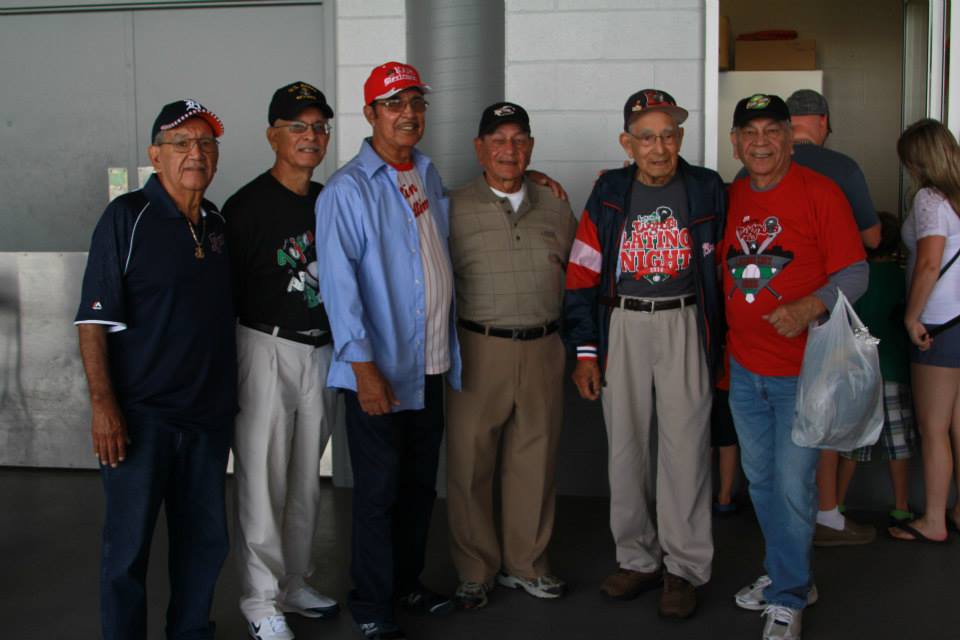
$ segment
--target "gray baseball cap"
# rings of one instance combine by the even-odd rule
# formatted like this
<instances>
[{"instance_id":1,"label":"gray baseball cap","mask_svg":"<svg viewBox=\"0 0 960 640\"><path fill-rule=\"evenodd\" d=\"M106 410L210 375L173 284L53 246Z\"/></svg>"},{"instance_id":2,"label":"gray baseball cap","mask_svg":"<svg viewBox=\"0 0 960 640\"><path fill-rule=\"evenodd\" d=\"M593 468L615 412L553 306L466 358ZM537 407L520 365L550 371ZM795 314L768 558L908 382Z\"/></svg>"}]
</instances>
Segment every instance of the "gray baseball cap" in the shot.
<instances>
[{"instance_id":1,"label":"gray baseball cap","mask_svg":"<svg viewBox=\"0 0 960 640\"><path fill-rule=\"evenodd\" d=\"M832 128L830 122L829 106L824 96L818 92L810 89L802 89L796 91L787 98L786 102L791 116L812 115L822 115L827 116L828 132L832 132Z\"/></svg>"}]
</instances>

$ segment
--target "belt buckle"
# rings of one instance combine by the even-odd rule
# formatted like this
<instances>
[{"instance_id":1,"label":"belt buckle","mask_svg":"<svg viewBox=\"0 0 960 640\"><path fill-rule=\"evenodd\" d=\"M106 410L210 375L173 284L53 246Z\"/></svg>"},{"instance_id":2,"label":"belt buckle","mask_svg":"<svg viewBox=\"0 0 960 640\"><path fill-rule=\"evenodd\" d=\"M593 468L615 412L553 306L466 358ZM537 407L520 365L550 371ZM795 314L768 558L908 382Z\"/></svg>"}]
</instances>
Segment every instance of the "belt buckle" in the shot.
<instances>
[{"instance_id":1,"label":"belt buckle","mask_svg":"<svg viewBox=\"0 0 960 640\"><path fill-rule=\"evenodd\" d=\"M511 340L516 341L521 339L520 337L522 334L523 329L517 328L513 328L511 331Z\"/></svg>"},{"instance_id":2,"label":"belt buckle","mask_svg":"<svg viewBox=\"0 0 960 640\"><path fill-rule=\"evenodd\" d=\"M649 309L645 310L646 313L652 314L655 312L656 308L655 299L650 299L645 301L649 305Z\"/></svg>"}]
</instances>

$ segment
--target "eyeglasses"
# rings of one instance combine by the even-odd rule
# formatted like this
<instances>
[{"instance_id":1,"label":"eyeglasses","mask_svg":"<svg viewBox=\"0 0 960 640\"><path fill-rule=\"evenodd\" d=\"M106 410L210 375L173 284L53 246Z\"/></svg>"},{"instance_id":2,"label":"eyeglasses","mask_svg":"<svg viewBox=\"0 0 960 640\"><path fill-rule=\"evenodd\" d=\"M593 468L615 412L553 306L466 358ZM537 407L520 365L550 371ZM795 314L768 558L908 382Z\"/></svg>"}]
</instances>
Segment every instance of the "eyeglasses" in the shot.
<instances>
[{"instance_id":1,"label":"eyeglasses","mask_svg":"<svg viewBox=\"0 0 960 640\"><path fill-rule=\"evenodd\" d=\"M407 101L397 98L389 98L377 101L373 104L379 104L387 111L394 114L399 114L404 112L408 105L414 113L424 113L429 105L428 101L421 97L416 97Z\"/></svg>"},{"instance_id":2,"label":"eyeglasses","mask_svg":"<svg viewBox=\"0 0 960 640\"><path fill-rule=\"evenodd\" d=\"M676 131L666 130L658 134L646 131L638 135L628 131L627 133L638 141L642 147L653 147L659 139L664 146L674 146L679 140L679 136Z\"/></svg>"},{"instance_id":3,"label":"eyeglasses","mask_svg":"<svg viewBox=\"0 0 960 640\"><path fill-rule=\"evenodd\" d=\"M175 153L186 154L196 145L203 154L212 154L218 150L219 141L214 138L202 137L204 138L178 138L168 141L157 143L157 146L171 145Z\"/></svg>"},{"instance_id":4,"label":"eyeglasses","mask_svg":"<svg viewBox=\"0 0 960 640\"><path fill-rule=\"evenodd\" d=\"M292 134L301 135L311 128L315 135L328 135L332 132L333 128L329 123L323 121L319 121L311 123L307 123L300 121L294 121L287 124L279 125L275 125L271 128L287 128Z\"/></svg>"}]
</instances>

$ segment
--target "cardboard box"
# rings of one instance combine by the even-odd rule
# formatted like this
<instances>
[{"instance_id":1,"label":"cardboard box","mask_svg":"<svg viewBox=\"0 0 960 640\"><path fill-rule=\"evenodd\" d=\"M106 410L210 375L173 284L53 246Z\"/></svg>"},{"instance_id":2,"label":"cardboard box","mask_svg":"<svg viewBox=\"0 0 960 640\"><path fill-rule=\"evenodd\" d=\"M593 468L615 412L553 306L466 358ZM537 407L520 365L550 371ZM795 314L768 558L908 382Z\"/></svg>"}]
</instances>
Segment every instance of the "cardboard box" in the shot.
<instances>
[{"instance_id":1,"label":"cardboard box","mask_svg":"<svg viewBox=\"0 0 960 640\"><path fill-rule=\"evenodd\" d=\"M719 70L725 71L730 69L730 21L728 16L721 16L719 24Z\"/></svg>"},{"instance_id":2,"label":"cardboard box","mask_svg":"<svg viewBox=\"0 0 960 640\"><path fill-rule=\"evenodd\" d=\"M797 39L795 40L745 41L736 41L734 62L736 71L765 70L816 70L816 56L815 39Z\"/></svg>"}]
</instances>

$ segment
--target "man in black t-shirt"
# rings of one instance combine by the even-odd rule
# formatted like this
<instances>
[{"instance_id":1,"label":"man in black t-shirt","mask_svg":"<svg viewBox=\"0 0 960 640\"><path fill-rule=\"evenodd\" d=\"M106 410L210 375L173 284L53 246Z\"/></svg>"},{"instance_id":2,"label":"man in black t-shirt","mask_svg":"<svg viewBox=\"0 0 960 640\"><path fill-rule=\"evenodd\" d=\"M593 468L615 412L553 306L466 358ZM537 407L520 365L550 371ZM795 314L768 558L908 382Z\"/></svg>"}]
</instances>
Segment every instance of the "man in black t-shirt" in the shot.
<instances>
[{"instance_id":1,"label":"man in black t-shirt","mask_svg":"<svg viewBox=\"0 0 960 640\"><path fill-rule=\"evenodd\" d=\"M323 185L311 181L312 173L324 158L331 128L328 122L334 114L321 92L305 82L296 82L276 90L269 107L267 138L277 157L272 168L239 190L225 204L238 323L239 405L234 446L237 505L236 545L241 577L241 609L248 622L249 635L259 640L291 640L294 636L284 620L284 611L320 619L337 614L339 605L317 591L305 581L314 572L311 554L319 496L319 463L336 417L336 395L324 386L331 355L329 326L317 286L317 260L314 233L314 203Z\"/></svg>"}]
</instances>

